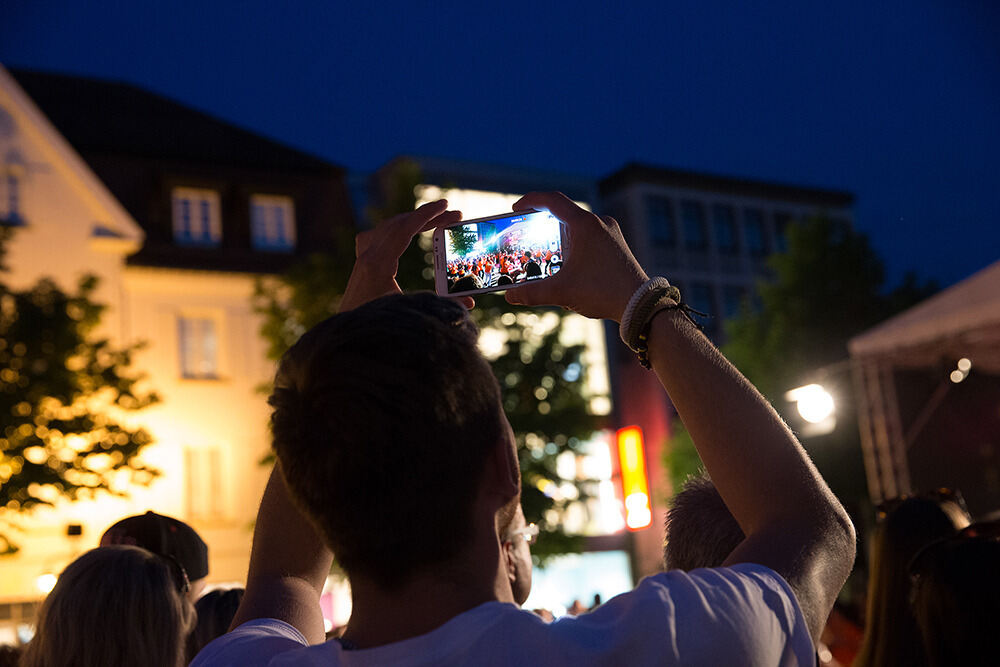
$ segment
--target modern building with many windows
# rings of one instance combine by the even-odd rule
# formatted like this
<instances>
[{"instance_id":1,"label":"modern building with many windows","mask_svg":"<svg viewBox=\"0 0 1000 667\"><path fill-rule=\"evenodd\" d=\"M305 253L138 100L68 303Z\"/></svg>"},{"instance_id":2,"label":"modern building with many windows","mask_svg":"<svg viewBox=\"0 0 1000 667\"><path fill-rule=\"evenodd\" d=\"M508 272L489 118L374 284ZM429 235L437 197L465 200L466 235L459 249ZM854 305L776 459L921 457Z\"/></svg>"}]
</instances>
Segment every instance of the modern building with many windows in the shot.
<instances>
[{"instance_id":1,"label":"modern building with many windows","mask_svg":"<svg viewBox=\"0 0 1000 667\"><path fill-rule=\"evenodd\" d=\"M717 342L723 342L722 322L738 313L743 301L752 295L756 281L767 278L766 259L770 254L786 250L786 233L789 226L812 216L824 215L848 225L853 225L853 195L846 192L771 183L634 164L630 164L600 180L601 211L618 219L634 253L648 271L664 275L681 289L686 300L696 309L711 315L704 322L706 332Z\"/></svg>"},{"instance_id":2,"label":"modern building with many windows","mask_svg":"<svg viewBox=\"0 0 1000 667\"><path fill-rule=\"evenodd\" d=\"M0 147L4 179L2 221L18 227L8 251L5 282L19 288L47 275L69 290L83 273L95 274L101 282L94 298L107 306L99 333L119 346L145 341L133 364L163 401L135 416L156 440L141 456L164 474L149 487L129 488L130 498L67 503L30 515L18 555L5 560L0 585L0 626L38 599L35 582L62 569L77 553L95 546L102 531L119 517L152 509L190 522L210 543L210 582L240 582L245 578L255 512L269 470L258 463L269 450L268 409L258 386L271 380L274 370L251 303L256 279L278 273L309 253L333 248L342 231L355 227L343 169L137 87L113 82L0 68Z\"/></svg>"}]
</instances>

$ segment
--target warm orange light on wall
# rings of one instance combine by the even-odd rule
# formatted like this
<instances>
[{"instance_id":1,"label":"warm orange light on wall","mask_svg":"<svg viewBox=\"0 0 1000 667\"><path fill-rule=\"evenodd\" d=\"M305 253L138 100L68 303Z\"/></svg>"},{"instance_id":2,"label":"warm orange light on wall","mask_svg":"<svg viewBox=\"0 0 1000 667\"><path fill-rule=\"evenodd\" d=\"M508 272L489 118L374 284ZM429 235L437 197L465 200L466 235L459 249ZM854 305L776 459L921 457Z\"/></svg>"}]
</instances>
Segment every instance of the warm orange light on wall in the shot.
<instances>
[{"instance_id":1,"label":"warm orange light on wall","mask_svg":"<svg viewBox=\"0 0 1000 667\"><path fill-rule=\"evenodd\" d=\"M643 442L643 433L639 426L628 426L617 431L617 436L622 482L626 524L627 528L634 531L644 529L651 525L652 518Z\"/></svg>"}]
</instances>

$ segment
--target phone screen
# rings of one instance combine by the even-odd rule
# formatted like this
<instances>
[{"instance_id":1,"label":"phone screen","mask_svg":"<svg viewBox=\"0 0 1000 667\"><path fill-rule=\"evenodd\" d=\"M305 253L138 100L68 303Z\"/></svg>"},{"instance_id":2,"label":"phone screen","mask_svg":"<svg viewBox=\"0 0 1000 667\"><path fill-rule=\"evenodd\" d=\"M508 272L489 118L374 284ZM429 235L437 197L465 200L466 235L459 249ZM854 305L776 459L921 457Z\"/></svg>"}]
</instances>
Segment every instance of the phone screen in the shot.
<instances>
[{"instance_id":1,"label":"phone screen","mask_svg":"<svg viewBox=\"0 0 1000 667\"><path fill-rule=\"evenodd\" d=\"M563 256L562 238L559 220L547 211L524 213L516 213L506 216L468 222L444 229L447 290L449 294L487 289L500 290L530 281L542 279L557 273L562 266Z\"/></svg>"}]
</instances>

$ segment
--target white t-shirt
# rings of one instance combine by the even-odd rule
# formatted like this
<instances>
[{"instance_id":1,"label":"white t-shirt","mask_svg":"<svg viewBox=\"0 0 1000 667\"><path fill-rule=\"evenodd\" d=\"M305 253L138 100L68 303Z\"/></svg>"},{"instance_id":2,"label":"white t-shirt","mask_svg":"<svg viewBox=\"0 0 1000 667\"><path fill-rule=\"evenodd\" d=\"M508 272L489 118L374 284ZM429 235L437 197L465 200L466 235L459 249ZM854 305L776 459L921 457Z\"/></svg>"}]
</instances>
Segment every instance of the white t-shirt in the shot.
<instances>
[{"instance_id":1,"label":"white t-shirt","mask_svg":"<svg viewBox=\"0 0 1000 667\"><path fill-rule=\"evenodd\" d=\"M425 635L369 649L347 651L335 640L311 647L295 628L277 619L258 619L246 623L204 647L191 667L315 665L353 667L384 665L426 666L439 665L633 665L703 665L715 667L731 665L814 665L814 648L801 610L788 584L768 567L742 563L735 567L665 572L646 578L634 590L609 600L592 612L547 623L533 614L507 603L487 602L457 616Z\"/></svg>"}]
</instances>

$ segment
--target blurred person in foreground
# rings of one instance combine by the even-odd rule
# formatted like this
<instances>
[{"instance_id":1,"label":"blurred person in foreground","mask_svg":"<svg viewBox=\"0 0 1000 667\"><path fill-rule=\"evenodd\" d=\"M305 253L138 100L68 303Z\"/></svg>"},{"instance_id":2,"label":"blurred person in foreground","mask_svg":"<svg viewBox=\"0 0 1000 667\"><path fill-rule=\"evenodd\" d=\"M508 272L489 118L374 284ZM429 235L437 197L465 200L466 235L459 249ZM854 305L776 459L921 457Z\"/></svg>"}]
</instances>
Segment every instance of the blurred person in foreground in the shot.
<instances>
[{"instance_id":1,"label":"blurred person in foreground","mask_svg":"<svg viewBox=\"0 0 1000 667\"><path fill-rule=\"evenodd\" d=\"M912 605L917 624L921 632L928 665L932 667L997 665L1000 650L996 633L1000 619L1000 524L993 522L968 526L957 535L928 545L910 563L912 581Z\"/></svg>"},{"instance_id":2,"label":"blurred person in foreground","mask_svg":"<svg viewBox=\"0 0 1000 667\"><path fill-rule=\"evenodd\" d=\"M216 638L226 633L242 600L244 592L244 588L232 588L230 589L215 589L201 596L195 604L196 618L196 623L187 641L187 659L189 663L201 649Z\"/></svg>"},{"instance_id":3,"label":"blurred person in foreground","mask_svg":"<svg viewBox=\"0 0 1000 667\"><path fill-rule=\"evenodd\" d=\"M139 546L157 555L175 560L183 567L190 582L189 599L193 602L199 598L205 586L208 573L208 546L193 528L186 523L174 518L148 511L143 514L124 518L109 527L101 537L100 546L123 545Z\"/></svg>"},{"instance_id":4,"label":"blurred person in foreground","mask_svg":"<svg viewBox=\"0 0 1000 667\"><path fill-rule=\"evenodd\" d=\"M697 474L689 476L671 502L671 506L666 515L664 549L664 569L692 570L699 568L719 567L746 537L706 472L702 471Z\"/></svg>"},{"instance_id":5,"label":"blurred person in foreground","mask_svg":"<svg viewBox=\"0 0 1000 667\"><path fill-rule=\"evenodd\" d=\"M417 233L460 220L444 201L433 202L357 236L357 259L342 302L342 312L310 330L282 359L270 403L277 464L264 494L256 525L246 594L229 633L208 645L193 665L569 664L814 664L813 643L853 563L854 527L796 439L761 395L736 371L679 308L677 291L662 279L649 280L628 249L616 222L581 209L560 193L532 194L519 199L514 210L547 209L564 223L570 251L556 276L507 291L507 301L525 305L560 305L590 317L623 321L623 338L652 367L684 421L709 472L747 536L719 569L655 574L592 612L548 622L516 607L497 529L518 506L521 479L513 434L502 409L499 386L477 346L478 333L465 310L473 300L448 301L430 294L402 295L394 279L399 257ZM342 638L325 642L319 599L334 553L351 581L354 611Z\"/></svg>"},{"instance_id":6,"label":"blurred person in foreground","mask_svg":"<svg viewBox=\"0 0 1000 667\"><path fill-rule=\"evenodd\" d=\"M855 667L879 667L890 665L925 666L927 661L920 632L910 606L911 581L908 567L912 559L926 545L954 535L959 530L969 525L969 517L959 496L942 490L928 495L891 500L880 507L878 520L870 544L869 571L866 620L862 645L854 663Z\"/></svg>"},{"instance_id":7,"label":"blurred person in foreground","mask_svg":"<svg viewBox=\"0 0 1000 667\"><path fill-rule=\"evenodd\" d=\"M85 553L68 565L39 609L34 637L22 652L21 667L178 667L185 664L185 639L194 624L195 609L187 597L189 583L177 563L138 547L121 545L97 548Z\"/></svg>"}]
</instances>

